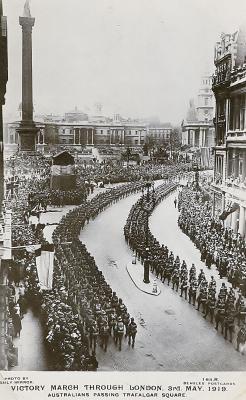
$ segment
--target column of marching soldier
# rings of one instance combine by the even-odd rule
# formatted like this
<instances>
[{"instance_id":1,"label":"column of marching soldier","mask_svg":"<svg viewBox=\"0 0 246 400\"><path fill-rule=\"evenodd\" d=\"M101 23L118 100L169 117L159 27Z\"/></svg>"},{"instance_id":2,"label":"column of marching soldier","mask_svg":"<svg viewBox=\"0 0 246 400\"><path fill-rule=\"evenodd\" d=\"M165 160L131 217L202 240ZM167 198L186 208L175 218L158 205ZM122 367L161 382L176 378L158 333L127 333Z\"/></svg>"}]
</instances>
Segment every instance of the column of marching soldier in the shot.
<instances>
[{"instance_id":1,"label":"column of marching soldier","mask_svg":"<svg viewBox=\"0 0 246 400\"><path fill-rule=\"evenodd\" d=\"M213 276L209 283L202 268L198 275L194 263L189 270L185 261L181 262L178 256L175 258L172 252L165 246L160 244L156 238L151 233L148 227L148 216L145 210L148 206L145 195L132 208L129 214L124 230L125 237L130 247L136 254L142 263L149 263L151 270L163 283L165 282L178 292L180 289L180 296L182 297L204 314L204 318L210 317L211 324L215 322L215 329L221 329L222 334L232 342L234 331L236 338L236 347L238 351L240 346L245 344L246 338L246 328L245 324L246 308L244 299L239 290L238 297L236 291L232 288L228 289L223 282L217 294L217 285ZM164 188L156 190L155 197L152 201L151 211L156 206L161 199L170 192ZM148 243L148 249L146 252L146 243Z\"/></svg>"},{"instance_id":2,"label":"column of marching soldier","mask_svg":"<svg viewBox=\"0 0 246 400\"><path fill-rule=\"evenodd\" d=\"M94 218L107 207L122 198L141 189L142 183L132 183L127 185L123 185L98 195L94 197L92 201L86 202L81 206L71 211L63 218L53 234L56 258L54 271L53 290L44 294L42 304L42 314L46 332L46 339L57 369L70 370L93 369L97 368L96 352L98 343L106 353L111 335L117 348L121 350L124 337L128 339L128 345L134 348L137 331L137 324L130 315L125 305L107 283L102 273L98 268L93 257L88 251L85 246L78 238L80 232L84 225Z\"/></svg>"}]
</instances>

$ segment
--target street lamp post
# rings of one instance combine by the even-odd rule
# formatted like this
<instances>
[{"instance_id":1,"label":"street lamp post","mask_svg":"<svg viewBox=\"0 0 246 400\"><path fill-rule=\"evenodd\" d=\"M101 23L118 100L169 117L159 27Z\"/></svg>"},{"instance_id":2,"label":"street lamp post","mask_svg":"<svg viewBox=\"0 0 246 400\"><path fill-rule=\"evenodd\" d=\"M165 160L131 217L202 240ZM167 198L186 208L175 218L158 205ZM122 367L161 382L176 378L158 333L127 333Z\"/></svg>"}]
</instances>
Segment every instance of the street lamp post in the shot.
<instances>
[{"instance_id":1,"label":"street lamp post","mask_svg":"<svg viewBox=\"0 0 246 400\"><path fill-rule=\"evenodd\" d=\"M200 189L199 188L199 168L198 163L195 163L193 166L193 170L195 174L194 181L196 190Z\"/></svg>"},{"instance_id":2,"label":"street lamp post","mask_svg":"<svg viewBox=\"0 0 246 400\"><path fill-rule=\"evenodd\" d=\"M154 202L154 187L153 185L152 200L150 197L150 189L152 185L151 182L147 181L145 185L146 191L147 189L146 198L146 206L144 207L143 201L142 204L142 209L146 212L147 216L145 234L145 250L144 271L144 277L143 282L147 284L151 283L150 282L149 277L149 216L151 209L149 205L150 201ZM144 202L144 189L142 189L142 195L143 195L142 199Z\"/></svg>"}]
</instances>

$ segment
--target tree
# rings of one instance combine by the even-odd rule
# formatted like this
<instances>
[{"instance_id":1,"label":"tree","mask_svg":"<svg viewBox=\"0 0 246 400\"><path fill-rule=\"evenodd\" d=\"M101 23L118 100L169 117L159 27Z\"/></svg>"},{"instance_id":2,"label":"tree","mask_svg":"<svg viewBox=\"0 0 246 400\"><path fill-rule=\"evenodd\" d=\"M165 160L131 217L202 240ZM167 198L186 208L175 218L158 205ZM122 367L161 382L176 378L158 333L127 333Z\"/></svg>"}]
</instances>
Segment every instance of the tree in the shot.
<instances>
[{"instance_id":1,"label":"tree","mask_svg":"<svg viewBox=\"0 0 246 400\"><path fill-rule=\"evenodd\" d=\"M180 127L174 127L172 130L170 137L170 150L173 151L180 151L181 147L181 131Z\"/></svg>"}]
</instances>

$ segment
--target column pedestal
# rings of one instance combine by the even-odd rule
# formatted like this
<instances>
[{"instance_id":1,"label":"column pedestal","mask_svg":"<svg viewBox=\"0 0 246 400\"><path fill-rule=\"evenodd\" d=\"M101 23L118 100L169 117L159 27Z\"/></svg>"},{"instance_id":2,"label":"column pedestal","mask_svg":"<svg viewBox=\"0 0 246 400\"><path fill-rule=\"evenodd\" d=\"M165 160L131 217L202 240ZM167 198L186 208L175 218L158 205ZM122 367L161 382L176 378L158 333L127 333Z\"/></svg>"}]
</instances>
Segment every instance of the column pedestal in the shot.
<instances>
[{"instance_id":1,"label":"column pedestal","mask_svg":"<svg viewBox=\"0 0 246 400\"><path fill-rule=\"evenodd\" d=\"M17 131L19 135L19 150L22 151L28 151L32 152L36 151L36 144L37 134L39 130L34 124L27 125L21 124L19 128L17 128Z\"/></svg>"}]
</instances>

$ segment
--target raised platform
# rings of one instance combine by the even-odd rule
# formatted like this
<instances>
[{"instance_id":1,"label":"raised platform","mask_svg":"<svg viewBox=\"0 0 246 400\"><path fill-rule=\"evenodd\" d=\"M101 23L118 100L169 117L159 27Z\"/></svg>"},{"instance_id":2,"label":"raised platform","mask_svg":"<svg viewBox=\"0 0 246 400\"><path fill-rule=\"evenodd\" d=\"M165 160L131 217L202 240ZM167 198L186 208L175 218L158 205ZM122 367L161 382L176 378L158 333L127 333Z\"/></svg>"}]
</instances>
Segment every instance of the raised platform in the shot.
<instances>
[{"instance_id":1,"label":"raised platform","mask_svg":"<svg viewBox=\"0 0 246 400\"><path fill-rule=\"evenodd\" d=\"M157 286L157 282L156 279L152 279L150 275L150 283L148 284L144 283L143 280L144 272L144 268L140 263L136 262L136 264L129 262L126 267L127 270L130 277L137 288L143 292L144 292L151 295L157 296L161 293L161 289Z\"/></svg>"}]
</instances>

